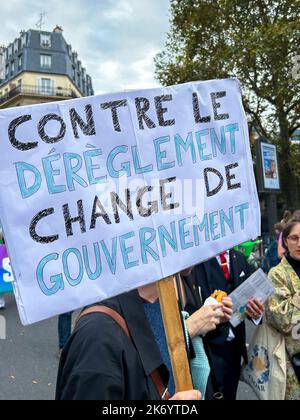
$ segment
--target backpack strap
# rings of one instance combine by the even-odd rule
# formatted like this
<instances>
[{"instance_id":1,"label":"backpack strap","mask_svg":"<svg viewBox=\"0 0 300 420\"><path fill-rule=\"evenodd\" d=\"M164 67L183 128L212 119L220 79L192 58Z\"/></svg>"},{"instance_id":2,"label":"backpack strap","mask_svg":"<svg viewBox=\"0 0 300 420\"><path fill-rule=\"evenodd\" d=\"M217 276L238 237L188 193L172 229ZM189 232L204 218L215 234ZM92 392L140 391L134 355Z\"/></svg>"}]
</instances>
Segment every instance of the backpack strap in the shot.
<instances>
[{"instance_id":1,"label":"backpack strap","mask_svg":"<svg viewBox=\"0 0 300 420\"><path fill-rule=\"evenodd\" d=\"M130 333L124 318L116 311L106 306L102 305L97 305L93 306L83 310L80 314L76 321L76 325L80 319L90 314L97 313L103 313L107 315L113 319L119 326L127 336L127 337L131 339Z\"/></svg>"},{"instance_id":2,"label":"backpack strap","mask_svg":"<svg viewBox=\"0 0 300 420\"><path fill-rule=\"evenodd\" d=\"M88 315L95 313L101 313L105 314L114 320L119 326L130 340L133 342L132 338L125 320L118 312L106 306L102 305L96 305L83 310L77 318L76 325L80 319ZM163 400L167 400L171 398L171 396L168 391L168 390L165 386L158 368L155 371L150 374L151 379L154 384L157 391L162 401Z\"/></svg>"}]
</instances>

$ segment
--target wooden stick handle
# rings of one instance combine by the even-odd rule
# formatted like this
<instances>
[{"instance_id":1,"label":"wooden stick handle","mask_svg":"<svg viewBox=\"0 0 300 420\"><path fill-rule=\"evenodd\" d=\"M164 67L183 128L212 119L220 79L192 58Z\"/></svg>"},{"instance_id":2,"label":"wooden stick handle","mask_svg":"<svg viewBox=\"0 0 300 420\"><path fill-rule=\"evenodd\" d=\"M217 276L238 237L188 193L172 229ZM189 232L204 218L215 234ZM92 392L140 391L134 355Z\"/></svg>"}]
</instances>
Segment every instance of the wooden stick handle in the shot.
<instances>
[{"instance_id":1,"label":"wooden stick handle","mask_svg":"<svg viewBox=\"0 0 300 420\"><path fill-rule=\"evenodd\" d=\"M184 333L180 316L179 308L174 281L174 276L165 279L157 283L161 309L169 350L175 384L176 392L192 390L193 386L191 376L186 349Z\"/></svg>"}]
</instances>

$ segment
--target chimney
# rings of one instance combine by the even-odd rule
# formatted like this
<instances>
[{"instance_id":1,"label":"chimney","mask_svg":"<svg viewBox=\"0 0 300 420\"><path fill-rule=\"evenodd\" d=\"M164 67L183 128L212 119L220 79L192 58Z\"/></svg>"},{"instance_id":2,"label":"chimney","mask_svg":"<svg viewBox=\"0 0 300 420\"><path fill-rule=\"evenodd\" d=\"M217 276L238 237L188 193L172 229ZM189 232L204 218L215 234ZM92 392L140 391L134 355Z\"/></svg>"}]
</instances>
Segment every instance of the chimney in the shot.
<instances>
[{"instance_id":1,"label":"chimney","mask_svg":"<svg viewBox=\"0 0 300 420\"><path fill-rule=\"evenodd\" d=\"M61 33L62 35L63 31L63 28L60 26L56 25L56 26L53 30L53 32L57 33Z\"/></svg>"}]
</instances>

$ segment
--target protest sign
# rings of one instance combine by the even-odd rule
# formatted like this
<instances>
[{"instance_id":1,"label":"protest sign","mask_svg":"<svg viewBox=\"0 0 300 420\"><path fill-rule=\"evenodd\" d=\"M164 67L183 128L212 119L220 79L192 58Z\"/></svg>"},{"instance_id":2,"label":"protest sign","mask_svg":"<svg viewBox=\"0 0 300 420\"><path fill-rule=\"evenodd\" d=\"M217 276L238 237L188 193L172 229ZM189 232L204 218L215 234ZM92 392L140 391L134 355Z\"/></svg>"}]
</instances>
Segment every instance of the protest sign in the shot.
<instances>
[{"instance_id":1,"label":"protest sign","mask_svg":"<svg viewBox=\"0 0 300 420\"><path fill-rule=\"evenodd\" d=\"M5 245L0 245L0 295L5 293L12 292L12 286L13 276L9 258L8 257L6 247Z\"/></svg>"},{"instance_id":2,"label":"protest sign","mask_svg":"<svg viewBox=\"0 0 300 420\"><path fill-rule=\"evenodd\" d=\"M0 115L0 214L16 281L15 291L22 322L28 324L99 301L156 281L209 258L226 249L258 236L260 232L260 212L253 171L246 118L243 109L239 82L235 79L192 83L172 87L104 95L62 102L3 110Z\"/></svg>"}]
</instances>

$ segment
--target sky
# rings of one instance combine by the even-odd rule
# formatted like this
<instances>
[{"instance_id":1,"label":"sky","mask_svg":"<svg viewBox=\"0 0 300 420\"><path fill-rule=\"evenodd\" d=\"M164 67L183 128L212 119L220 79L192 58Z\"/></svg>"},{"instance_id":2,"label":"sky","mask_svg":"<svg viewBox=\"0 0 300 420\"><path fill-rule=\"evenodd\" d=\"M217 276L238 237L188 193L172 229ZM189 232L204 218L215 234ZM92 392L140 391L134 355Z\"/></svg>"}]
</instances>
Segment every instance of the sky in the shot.
<instances>
[{"instance_id":1,"label":"sky","mask_svg":"<svg viewBox=\"0 0 300 420\"><path fill-rule=\"evenodd\" d=\"M127 89L141 89L160 86L154 77L154 56L164 48L169 27L169 0L48 0L44 2L37 0L1 0L1 13L0 44L7 45L19 36L21 30L35 29L41 13L45 12L43 30L52 31L56 25L62 26L65 39L79 55L79 57L87 71L92 77L95 94L115 92Z\"/></svg>"}]
</instances>

